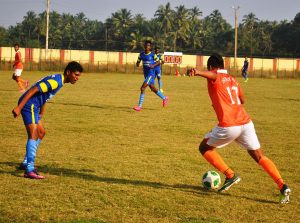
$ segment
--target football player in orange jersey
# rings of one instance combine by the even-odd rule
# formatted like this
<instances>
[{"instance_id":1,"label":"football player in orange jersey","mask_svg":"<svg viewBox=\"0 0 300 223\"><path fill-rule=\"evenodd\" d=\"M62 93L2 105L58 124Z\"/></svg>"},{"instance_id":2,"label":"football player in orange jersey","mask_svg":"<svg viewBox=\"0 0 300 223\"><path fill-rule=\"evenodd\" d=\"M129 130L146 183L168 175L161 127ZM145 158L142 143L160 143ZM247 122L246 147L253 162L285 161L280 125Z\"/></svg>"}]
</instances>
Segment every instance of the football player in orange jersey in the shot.
<instances>
[{"instance_id":1,"label":"football player in orange jersey","mask_svg":"<svg viewBox=\"0 0 300 223\"><path fill-rule=\"evenodd\" d=\"M226 176L226 179L223 186L219 189L219 192L226 191L233 185L239 182L241 178L235 174L233 170L226 164L216 150L216 148L224 147L234 141L246 149L249 154L272 178L278 186L280 193L280 203L288 203L291 190L284 182L274 163L264 155L257 137L253 123L243 106L245 100L244 99L243 93L236 79L228 74L224 67L224 62L222 56L215 54L210 56L207 62L207 67L208 71L202 71L195 69L190 69L193 76L201 76L207 79L208 91L210 97L219 122L217 126L205 136L199 147L200 152L205 159Z\"/></svg>"},{"instance_id":2,"label":"football player in orange jersey","mask_svg":"<svg viewBox=\"0 0 300 223\"><path fill-rule=\"evenodd\" d=\"M12 74L12 79L16 81L19 87L20 91L20 92L24 93L26 88L28 88L29 84L30 83L26 80L23 80L21 77L22 69L23 71L23 66L21 57L21 53L19 49L19 44L15 42L14 47L16 53L15 56L15 60L13 66L15 70L14 71L13 76Z\"/></svg>"}]
</instances>

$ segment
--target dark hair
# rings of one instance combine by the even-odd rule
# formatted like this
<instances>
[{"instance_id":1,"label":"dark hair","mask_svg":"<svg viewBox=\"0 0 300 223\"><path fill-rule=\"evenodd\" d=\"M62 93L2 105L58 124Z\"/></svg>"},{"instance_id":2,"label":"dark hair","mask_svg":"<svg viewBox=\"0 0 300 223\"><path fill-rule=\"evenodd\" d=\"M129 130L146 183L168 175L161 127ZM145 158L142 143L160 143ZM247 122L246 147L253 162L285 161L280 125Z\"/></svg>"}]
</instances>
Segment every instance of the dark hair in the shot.
<instances>
[{"instance_id":1,"label":"dark hair","mask_svg":"<svg viewBox=\"0 0 300 223\"><path fill-rule=\"evenodd\" d=\"M15 43L14 46L15 47L16 46L20 47L19 43Z\"/></svg>"},{"instance_id":2,"label":"dark hair","mask_svg":"<svg viewBox=\"0 0 300 223\"><path fill-rule=\"evenodd\" d=\"M144 45L147 45L149 43L151 46L152 44L151 40L146 40L144 43Z\"/></svg>"},{"instance_id":3,"label":"dark hair","mask_svg":"<svg viewBox=\"0 0 300 223\"><path fill-rule=\"evenodd\" d=\"M155 49L156 50L160 50L160 47L156 46Z\"/></svg>"},{"instance_id":4,"label":"dark hair","mask_svg":"<svg viewBox=\"0 0 300 223\"><path fill-rule=\"evenodd\" d=\"M217 54L214 54L210 56L207 62L207 67L209 70L209 67L215 68L219 68L224 69L224 61L221 55Z\"/></svg>"},{"instance_id":5,"label":"dark hair","mask_svg":"<svg viewBox=\"0 0 300 223\"><path fill-rule=\"evenodd\" d=\"M70 61L66 67L65 66L64 75L67 71L68 69L70 72L74 72L79 71L81 73L83 72L83 68L78 62L74 61L71 62Z\"/></svg>"}]
</instances>

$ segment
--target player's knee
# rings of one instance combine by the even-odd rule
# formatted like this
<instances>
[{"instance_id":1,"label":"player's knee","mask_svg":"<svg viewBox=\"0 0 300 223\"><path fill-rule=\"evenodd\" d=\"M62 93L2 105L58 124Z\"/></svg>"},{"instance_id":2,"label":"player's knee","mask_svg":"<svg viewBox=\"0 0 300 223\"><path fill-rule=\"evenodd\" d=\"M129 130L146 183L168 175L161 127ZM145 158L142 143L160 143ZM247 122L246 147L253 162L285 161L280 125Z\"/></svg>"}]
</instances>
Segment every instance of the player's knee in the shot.
<instances>
[{"instance_id":1,"label":"player's knee","mask_svg":"<svg viewBox=\"0 0 300 223\"><path fill-rule=\"evenodd\" d=\"M45 129L44 128L40 128L38 132L38 137L39 139L43 139L46 133Z\"/></svg>"},{"instance_id":2,"label":"player's knee","mask_svg":"<svg viewBox=\"0 0 300 223\"><path fill-rule=\"evenodd\" d=\"M155 93L157 93L157 90L154 85L150 85L151 92L152 91Z\"/></svg>"},{"instance_id":3,"label":"player's knee","mask_svg":"<svg viewBox=\"0 0 300 223\"><path fill-rule=\"evenodd\" d=\"M46 133L46 131L44 129L43 131L39 133L39 139L43 139Z\"/></svg>"},{"instance_id":4,"label":"player's knee","mask_svg":"<svg viewBox=\"0 0 300 223\"><path fill-rule=\"evenodd\" d=\"M206 151L210 149L210 147L211 146L207 145L207 141L209 140L205 139L200 143L199 148L199 152L203 155Z\"/></svg>"},{"instance_id":5,"label":"player's knee","mask_svg":"<svg viewBox=\"0 0 300 223\"><path fill-rule=\"evenodd\" d=\"M258 163L263 159L266 157L264 156L261 149L257 149L259 150L248 150L249 155Z\"/></svg>"}]
</instances>

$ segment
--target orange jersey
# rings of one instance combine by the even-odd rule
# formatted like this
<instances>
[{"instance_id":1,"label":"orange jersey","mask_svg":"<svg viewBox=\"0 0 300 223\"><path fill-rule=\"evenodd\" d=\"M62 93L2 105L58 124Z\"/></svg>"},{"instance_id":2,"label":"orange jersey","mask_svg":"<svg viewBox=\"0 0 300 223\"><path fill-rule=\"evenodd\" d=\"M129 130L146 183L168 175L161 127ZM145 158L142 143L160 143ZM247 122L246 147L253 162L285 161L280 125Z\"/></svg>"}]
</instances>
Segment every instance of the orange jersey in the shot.
<instances>
[{"instance_id":1,"label":"orange jersey","mask_svg":"<svg viewBox=\"0 0 300 223\"><path fill-rule=\"evenodd\" d=\"M208 83L208 92L212 102L212 105L216 113L219 122L218 126L222 127L226 127L242 125L252 121L242 105L239 97L241 94L241 90L239 85L236 79L228 74L227 75L227 70L217 70L217 79L213 80L207 79Z\"/></svg>"},{"instance_id":2,"label":"orange jersey","mask_svg":"<svg viewBox=\"0 0 300 223\"><path fill-rule=\"evenodd\" d=\"M18 50L15 55L15 59L14 66L15 69L23 69L23 66L21 56L21 52Z\"/></svg>"}]
</instances>

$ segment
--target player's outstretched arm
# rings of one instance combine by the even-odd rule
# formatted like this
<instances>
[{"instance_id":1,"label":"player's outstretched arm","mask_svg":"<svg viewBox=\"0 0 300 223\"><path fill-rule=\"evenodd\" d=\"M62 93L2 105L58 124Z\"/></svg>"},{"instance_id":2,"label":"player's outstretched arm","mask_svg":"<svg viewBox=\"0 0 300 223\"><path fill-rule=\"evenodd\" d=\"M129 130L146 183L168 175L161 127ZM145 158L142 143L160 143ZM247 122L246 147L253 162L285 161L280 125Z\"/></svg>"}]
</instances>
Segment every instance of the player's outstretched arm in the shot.
<instances>
[{"instance_id":1,"label":"player's outstretched arm","mask_svg":"<svg viewBox=\"0 0 300 223\"><path fill-rule=\"evenodd\" d=\"M213 72L209 71L199 70L194 68L189 72L192 72L192 76L200 76L208 79L215 80L216 80L217 76L217 74Z\"/></svg>"},{"instance_id":2,"label":"player's outstretched arm","mask_svg":"<svg viewBox=\"0 0 300 223\"><path fill-rule=\"evenodd\" d=\"M37 88L36 86L28 90L26 94L21 101L18 106L13 109L12 112L15 118L19 115L20 115L21 111L24 106L30 99L30 98L38 92L39 92L38 86Z\"/></svg>"}]
</instances>

